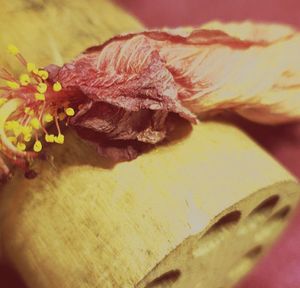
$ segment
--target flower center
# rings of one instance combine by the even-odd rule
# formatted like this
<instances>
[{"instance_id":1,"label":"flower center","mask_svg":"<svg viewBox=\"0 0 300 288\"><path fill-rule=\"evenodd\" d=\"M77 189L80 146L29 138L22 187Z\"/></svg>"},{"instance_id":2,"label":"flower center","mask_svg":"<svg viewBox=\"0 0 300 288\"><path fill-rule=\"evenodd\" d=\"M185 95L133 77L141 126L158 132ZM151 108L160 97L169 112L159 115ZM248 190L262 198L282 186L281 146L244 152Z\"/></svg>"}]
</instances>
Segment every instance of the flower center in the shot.
<instances>
[{"instance_id":1,"label":"flower center","mask_svg":"<svg viewBox=\"0 0 300 288\"><path fill-rule=\"evenodd\" d=\"M75 110L70 105L68 94L64 90L60 82L53 83L49 78L48 71L39 68L33 63L27 62L14 45L8 45L9 52L16 57L26 70L26 73L21 74L18 78L4 68L0 68L0 77L4 82L6 86L0 86L1 93L0 96L0 152L13 161L22 158L28 160L28 158L36 156L43 148L43 141L51 143L64 144L64 135L62 134L59 122L63 121L68 125L69 118L75 115ZM47 129L52 123L56 125L57 133L53 134L49 133ZM40 139L43 135L44 139Z\"/></svg>"}]
</instances>

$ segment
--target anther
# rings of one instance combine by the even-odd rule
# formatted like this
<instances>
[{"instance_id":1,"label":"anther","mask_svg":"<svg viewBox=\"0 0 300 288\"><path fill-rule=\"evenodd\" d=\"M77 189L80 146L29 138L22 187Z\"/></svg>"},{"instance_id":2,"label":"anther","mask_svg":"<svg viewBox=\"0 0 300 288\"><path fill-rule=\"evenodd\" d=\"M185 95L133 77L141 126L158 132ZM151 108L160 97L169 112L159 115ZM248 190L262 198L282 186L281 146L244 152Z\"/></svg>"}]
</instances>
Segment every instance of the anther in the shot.
<instances>
[{"instance_id":1,"label":"anther","mask_svg":"<svg viewBox=\"0 0 300 288\"><path fill-rule=\"evenodd\" d=\"M37 87L37 91L42 94L46 92L48 87L47 84L43 83L39 83Z\"/></svg>"},{"instance_id":2,"label":"anther","mask_svg":"<svg viewBox=\"0 0 300 288\"><path fill-rule=\"evenodd\" d=\"M20 88L20 85L18 83L11 81L6 81L7 86L12 89L16 89Z\"/></svg>"},{"instance_id":3,"label":"anther","mask_svg":"<svg viewBox=\"0 0 300 288\"><path fill-rule=\"evenodd\" d=\"M45 101L45 95L41 93L35 93L34 95L36 100L43 101Z\"/></svg>"},{"instance_id":4,"label":"anther","mask_svg":"<svg viewBox=\"0 0 300 288\"><path fill-rule=\"evenodd\" d=\"M40 122L37 118L33 118L30 122L31 126L35 129L37 130L40 129L41 125L40 126Z\"/></svg>"},{"instance_id":5,"label":"anther","mask_svg":"<svg viewBox=\"0 0 300 288\"><path fill-rule=\"evenodd\" d=\"M28 86L26 85L30 84L31 81L29 75L27 74L22 74L20 77L20 82L22 86Z\"/></svg>"},{"instance_id":6,"label":"anther","mask_svg":"<svg viewBox=\"0 0 300 288\"><path fill-rule=\"evenodd\" d=\"M42 145L41 141L37 140L36 140L34 144L33 149L35 152L40 152L42 149Z\"/></svg>"},{"instance_id":7,"label":"anther","mask_svg":"<svg viewBox=\"0 0 300 288\"><path fill-rule=\"evenodd\" d=\"M37 75L41 77L43 80L47 80L49 76L48 72L44 70L38 70L38 71Z\"/></svg>"},{"instance_id":8,"label":"anther","mask_svg":"<svg viewBox=\"0 0 300 288\"><path fill-rule=\"evenodd\" d=\"M61 86L60 82L57 82L53 84L53 90L54 92L58 92L62 90L62 84Z\"/></svg>"},{"instance_id":9,"label":"anther","mask_svg":"<svg viewBox=\"0 0 300 288\"><path fill-rule=\"evenodd\" d=\"M63 144L64 142L64 135L62 134L58 134L58 136L55 136L54 139L55 143L59 144Z\"/></svg>"},{"instance_id":10,"label":"anther","mask_svg":"<svg viewBox=\"0 0 300 288\"><path fill-rule=\"evenodd\" d=\"M48 123L52 122L54 118L50 113L46 113L43 118L43 120L47 123Z\"/></svg>"},{"instance_id":11,"label":"anther","mask_svg":"<svg viewBox=\"0 0 300 288\"><path fill-rule=\"evenodd\" d=\"M66 115L71 117L75 115L75 113L74 109L69 107L70 108L65 108L65 110L64 110L66 114Z\"/></svg>"},{"instance_id":12,"label":"anther","mask_svg":"<svg viewBox=\"0 0 300 288\"><path fill-rule=\"evenodd\" d=\"M52 134L46 134L45 137L45 141L49 143L54 143L55 141L55 136Z\"/></svg>"},{"instance_id":13,"label":"anther","mask_svg":"<svg viewBox=\"0 0 300 288\"><path fill-rule=\"evenodd\" d=\"M7 48L9 53L14 56L18 55L20 52L18 48L14 45L10 44Z\"/></svg>"},{"instance_id":14,"label":"anther","mask_svg":"<svg viewBox=\"0 0 300 288\"><path fill-rule=\"evenodd\" d=\"M17 142L17 149L20 151L25 151L26 149L26 145L23 143L19 142L18 144Z\"/></svg>"}]
</instances>

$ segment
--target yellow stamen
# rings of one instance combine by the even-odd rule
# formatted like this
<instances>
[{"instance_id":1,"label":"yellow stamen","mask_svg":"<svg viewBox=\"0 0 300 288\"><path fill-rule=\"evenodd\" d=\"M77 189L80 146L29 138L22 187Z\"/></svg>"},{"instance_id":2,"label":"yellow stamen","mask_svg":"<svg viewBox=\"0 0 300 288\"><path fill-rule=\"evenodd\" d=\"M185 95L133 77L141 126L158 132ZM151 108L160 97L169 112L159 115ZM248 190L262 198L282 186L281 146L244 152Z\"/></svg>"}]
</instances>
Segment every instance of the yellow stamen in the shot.
<instances>
[{"instance_id":1,"label":"yellow stamen","mask_svg":"<svg viewBox=\"0 0 300 288\"><path fill-rule=\"evenodd\" d=\"M30 122L31 126L35 129L40 129L40 126L41 128L40 122L37 118L33 118Z\"/></svg>"},{"instance_id":2,"label":"yellow stamen","mask_svg":"<svg viewBox=\"0 0 300 288\"><path fill-rule=\"evenodd\" d=\"M33 149L35 152L40 152L42 149L42 143L38 140L36 140L34 144Z\"/></svg>"},{"instance_id":3,"label":"yellow stamen","mask_svg":"<svg viewBox=\"0 0 300 288\"><path fill-rule=\"evenodd\" d=\"M32 138L32 134L27 133L29 134L24 134L24 137L23 138L25 142L30 142Z\"/></svg>"},{"instance_id":4,"label":"yellow stamen","mask_svg":"<svg viewBox=\"0 0 300 288\"><path fill-rule=\"evenodd\" d=\"M53 84L53 90L54 92L58 92L62 90L62 86L60 82L57 82Z\"/></svg>"},{"instance_id":5,"label":"yellow stamen","mask_svg":"<svg viewBox=\"0 0 300 288\"><path fill-rule=\"evenodd\" d=\"M20 81L21 85L26 86L31 82L30 78L28 74L22 74L20 77Z\"/></svg>"},{"instance_id":6,"label":"yellow stamen","mask_svg":"<svg viewBox=\"0 0 300 288\"><path fill-rule=\"evenodd\" d=\"M44 116L43 120L47 123L48 123L52 122L54 118L50 113L46 113Z\"/></svg>"},{"instance_id":7,"label":"yellow stamen","mask_svg":"<svg viewBox=\"0 0 300 288\"><path fill-rule=\"evenodd\" d=\"M45 95L40 93L35 93L34 95L36 100L43 101L45 101Z\"/></svg>"},{"instance_id":8,"label":"yellow stamen","mask_svg":"<svg viewBox=\"0 0 300 288\"><path fill-rule=\"evenodd\" d=\"M28 142L31 140L32 134L32 130L33 130L31 126L21 126L21 130L23 135L24 135L24 139L27 143Z\"/></svg>"},{"instance_id":9,"label":"yellow stamen","mask_svg":"<svg viewBox=\"0 0 300 288\"><path fill-rule=\"evenodd\" d=\"M54 139L55 143L62 144L64 143L64 135L63 134L59 134L59 135L54 137Z\"/></svg>"},{"instance_id":10,"label":"yellow stamen","mask_svg":"<svg viewBox=\"0 0 300 288\"><path fill-rule=\"evenodd\" d=\"M37 91L42 94L46 92L48 87L47 84L43 83L39 83L37 87Z\"/></svg>"},{"instance_id":11,"label":"yellow stamen","mask_svg":"<svg viewBox=\"0 0 300 288\"><path fill-rule=\"evenodd\" d=\"M17 138L16 137L11 136L7 138L9 139L8 140L13 144L15 144L17 142Z\"/></svg>"},{"instance_id":12,"label":"yellow stamen","mask_svg":"<svg viewBox=\"0 0 300 288\"><path fill-rule=\"evenodd\" d=\"M37 74L39 75L37 76L40 76L43 80L47 80L49 76L48 72L44 70L39 70Z\"/></svg>"},{"instance_id":13,"label":"yellow stamen","mask_svg":"<svg viewBox=\"0 0 300 288\"><path fill-rule=\"evenodd\" d=\"M19 50L15 45L11 44L7 47L9 53L14 56L15 56L21 52Z\"/></svg>"},{"instance_id":14,"label":"yellow stamen","mask_svg":"<svg viewBox=\"0 0 300 288\"><path fill-rule=\"evenodd\" d=\"M16 137L17 137L22 133L22 129L20 124L18 122L18 126L17 124L13 129L13 132Z\"/></svg>"},{"instance_id":15,"label":"yellow stamen","mask_svg":"<svg viewBox=\"0 0 300 288\"><path fill-rule=\"evenodd\" d=\"M33 116L34 114L34 112L31 108L27 107L26 107L24 111L25 113L26 114L30 116Z\"/></svg>"},{"instance_id":16,"label":"yellow stamen","mask_svg":"<svg viewBox=\"0 0 300 288\"><path fill-rule=\"evenodd\" d=\"M17 153L21 152L15 147L7 136L5 132L5 124L7 120L13 112L14 113L23 103L24 102L20 99L13 99L8 101L1 107L0 112L0 137L3 145L13 152Z\"/></svg>"},{"instance_id":17,"label":"yellow stamen","mask_svg":"<svg viewBox=\"0 0 300 288\"><path fill-rule=\"evenodd\" d=\"M19 143L21 142L17 143L17 149L20 151L25 151L26 149L26 145L23 143Z\"/></svg>"},{"instance_id":18,"label":"yellow stamen","mask_svg":"<svg viewBox=\"0 0 300 288\"><path fill-rule=\"evenodd\" d=\"M6 81L7 86L12 89L16 89L20 88L20 85L18 83L11 81Z\"/></svg>"},{"instance_id":19,"label":"yellow stamen","mask_svg":"<svg viewBox=\"0 0 300 288\"><path fill-rule=\"evenodd\" d=\"M33 63L29 63L31 62L27 63L27 71L30 72L35 73L33 74L38 74L38 69L37 69L35 64Z\"/></svg>"},{"instance_id":20,"label":"yellow stamen","mask_svg":"<svg viewBox=\"0 0 300 288\"><path fill-rule=\"evenodd\" d=\"M55 141L55 136L52 134L46 134L45 137L45 141L49 143L54 143Z\"/></svg>"},{"instance_id":21,"label":"yellow stamen","mask_svg":"<svg viewBox=\"0 0 300 288\"><path fill-rule=\"evenodd\" d=\"M12 121L6 121L5 125L5 129L8 130L12 130L19 126L19 122L15 120L10 120Z\"/></svg>"},{"instance_id":22,"label":"yellow stamen","mask_svg":"<svg viewBox=\"0 0 300 288\"><path fill-rule=\"evenodd\" d=\"M69 107L70 108L65 108L65 111L66 115L71 117L75 115L75 113L74 109Z\"/></svg>"}]
</instances>

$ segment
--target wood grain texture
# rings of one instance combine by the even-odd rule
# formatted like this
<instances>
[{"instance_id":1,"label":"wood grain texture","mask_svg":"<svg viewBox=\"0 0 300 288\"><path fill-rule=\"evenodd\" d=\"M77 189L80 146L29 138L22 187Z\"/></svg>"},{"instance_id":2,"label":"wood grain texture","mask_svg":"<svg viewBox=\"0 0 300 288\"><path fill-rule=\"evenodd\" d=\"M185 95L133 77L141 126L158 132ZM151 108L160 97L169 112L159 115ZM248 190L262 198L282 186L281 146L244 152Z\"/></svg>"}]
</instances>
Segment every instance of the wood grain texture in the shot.
<instances>
[{"instance_id":1,"label":"wood grain texture","mask_svg":"<svg viewBox=\"0 0 300 288\"><path fill-rule=\"evenodd\" d=\"M203 287L207 288L230 287L251 268L282 229L295 205L299 196L299 187L296 180L242 131L228 123L216 122L206 122L194 127L180 126L172 142L154 149L131 162L121 163L113 167L106 161L98 156L93 146L84 142L70 131L67 135L64 146L48 146L47 151L47 160L36 161L36 169L41 172L35 180L26 180L20 171L11 183L1 187L0 203L1 237L5 259L17 269L30 288L136 287L140 288L175 287ZM0 46L12 42L16 43L28 58L42 65L53 62L60 63L75 55L83 49L122 31L141 29L141 25L128 15L106 1L78 1L60 3L56 1L16 1L12 3L5 3L0 13L6 24ZM8 58L1 53L1 63L7 65ZM50 40L39 41L48 35Z\"/></svg>"}]
</instances>

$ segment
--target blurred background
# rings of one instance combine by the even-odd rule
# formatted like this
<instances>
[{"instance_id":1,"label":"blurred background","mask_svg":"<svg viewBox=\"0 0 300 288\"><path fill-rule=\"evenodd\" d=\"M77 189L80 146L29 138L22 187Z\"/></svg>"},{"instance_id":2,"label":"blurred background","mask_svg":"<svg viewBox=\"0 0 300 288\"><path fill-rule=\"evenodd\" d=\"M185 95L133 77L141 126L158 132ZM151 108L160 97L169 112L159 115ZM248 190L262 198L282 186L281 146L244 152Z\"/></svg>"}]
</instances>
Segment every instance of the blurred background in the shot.
<instances>
[{"instance_id":1,"label":"blurred background","mask_svg":"<svg viewBox=\"0 0 300 288\"><path fill-rule=\"evenodd\" d=\"M269 22L279 22L292 25L300 29L300 0L294 0L180 0L116 0L115 2L134 15L146 26L150 28L161 27L173 27L185 25L198 25L214 19L226 21L232 21L251 20ZM300 208L284 234L273 248L270 254L262 260L260 264L240 283L238 288L296 288L300 286ZM276 127L266 127L248 122L239 118L234 118L235 123L245 130L288 169L300 179L300 124L287 125ZM25 288L22 282L14 272L2 265L0 269L0 287L9 288Z\"/></svg>"},{"instance_id":2,"label":"blurred background","mask_svg":"<svg viewBox=\"0 0 300 288\"><path fill-rule=\"evenodd\" d=\"M182 25L197 25L215 19L229 21L251 19L261 21L283 22L298 26L300 25L300 14L299 16L300 4L298 0L253 0L249 1L245 0L151 0L116 0L115 2L119 4L136 16L148 27L156 27L169 26L174 27Z\"/></svg>"}]
</instances>

